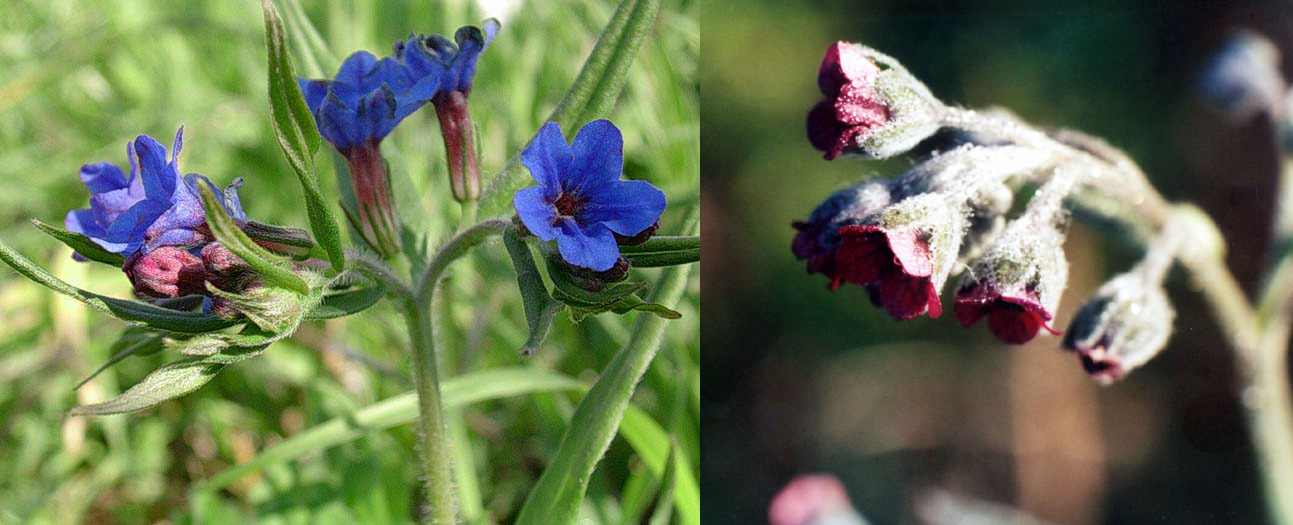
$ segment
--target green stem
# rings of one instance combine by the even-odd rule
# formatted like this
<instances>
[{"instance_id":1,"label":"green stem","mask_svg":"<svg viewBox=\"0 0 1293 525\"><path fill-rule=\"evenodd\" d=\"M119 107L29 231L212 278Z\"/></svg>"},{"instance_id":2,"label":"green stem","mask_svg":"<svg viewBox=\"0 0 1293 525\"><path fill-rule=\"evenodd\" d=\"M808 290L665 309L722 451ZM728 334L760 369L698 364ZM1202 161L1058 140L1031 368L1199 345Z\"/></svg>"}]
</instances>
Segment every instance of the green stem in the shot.
<instances>
[{"instance_id":1,"label":"green stem","mask_svg":"<svg viewBox=\"0 0 1293 525\"><path fill-rule=\"evenodd\" d=\"M489 219L463 230L448 241L439 249L428 264L424 273L418 280L415 289L415 298L418 303L427 304L431 298L431 294L448 265L468 253L471 248L493 236L500 235L513 225L510 221L501 219Z\"/></svg>"},{"instance_id":2,"label":"green stem","mask_svg":"<svg viewBox=\"0 0 1293 525\"><path fill-rule=\"evenodd\" d=\"M404 312L409 331L414 363L415 380L420 418L420 439L422 472L428 505L427 522L440 525L453 525L457 518L457 504L452 482L451 449L444 419L431 318L430 305L426 302L404 301Z\"/></svg>"}]
</instances>

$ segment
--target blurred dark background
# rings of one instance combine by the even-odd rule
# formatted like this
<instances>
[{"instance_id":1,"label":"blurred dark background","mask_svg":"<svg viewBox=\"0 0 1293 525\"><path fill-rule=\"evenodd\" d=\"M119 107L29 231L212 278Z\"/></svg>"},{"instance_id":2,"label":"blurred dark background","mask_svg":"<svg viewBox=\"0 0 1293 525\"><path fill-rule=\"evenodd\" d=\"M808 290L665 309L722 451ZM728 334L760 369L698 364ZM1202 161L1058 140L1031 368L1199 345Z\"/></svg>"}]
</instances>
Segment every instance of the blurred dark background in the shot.
<instances>
[{"instance_id":1,"label":"blurred dark background","mask_svg":"<svg viewBox=\"0 0 1293 525\"><path fill-rule=\"evenodd\" d=\"M1022 1L704 1L702 10L702 192L705 242L701 485L705 523L761 523L772 495L796 474L827 471L841 478L859 510L876 524L917 522L917 501L930 488L1014 507L1056 523L1260 523L1265 517L1231 356L1199 298L1177 274L1168 289L1178 310L1175 336L1165 352L1118 384L1102 389L1087 378L1075 356L1059 351L1059 337L1042 337L1020 348L998 344L982 325L965 331L949 316L898 323L871 306L858 286L829 293L822 275L809 275L790 252L791 221L803 219L829 192L867 177L896 175L912 160L824 162L805 138L805 113L820 97L814 78L823 52L836 39L865 43L899 59L943 101L968 107L1006 106L1034 124L1075 128L1105 138L1130 153L1169 199L1196 202L1218 220L1230 244L1229 263L1250 293L1257 284L1266 252L1278 162L1269 123L1228 121L1204 105L1192 90L1200 66L1231 32L1243 28L1255 29L1280 45L1286 77L1293 73L1293 2ZM1087 228L1074 224L1065 248L1073 269L1056 324L1064 327L1081 301L1105 279L1128 268L1139 254Z\"/></svg>"}]
</instances>

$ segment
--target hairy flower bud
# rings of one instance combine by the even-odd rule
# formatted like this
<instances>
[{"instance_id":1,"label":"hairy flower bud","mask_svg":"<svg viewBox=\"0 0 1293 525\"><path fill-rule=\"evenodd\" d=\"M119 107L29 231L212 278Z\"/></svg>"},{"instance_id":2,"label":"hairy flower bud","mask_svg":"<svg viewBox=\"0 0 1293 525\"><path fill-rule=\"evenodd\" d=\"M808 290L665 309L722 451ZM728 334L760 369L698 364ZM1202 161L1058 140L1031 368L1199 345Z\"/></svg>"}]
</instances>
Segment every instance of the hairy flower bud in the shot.
<instances>
[{"instance_id":1,"label":"hairy flower bud","mask_svg":"<svg viewBox=\"0 0 1293 525\"><path fill-rule=\"evenodd\" d=\"M847 493L841 483L833 475L802 475L795 478L775 496L769 508L769 524L774 525L863 525L867 523L851 505Z\"/></svg>"},{"instance_id":2,"label":"hairy flower bud","mask_svg":"<svg viewBox=\"0 0 1293 525\"><path fill-rule=\"evenodd\" d=\"M1259 113L1268 113L1277 123L1286 110L1285 94L1286 85L1279 69L1280 58L1278 48L1269 39L1255 32L1245 31L1232 35L1203 68L1198 81L1198 89L1201 96L1228 116L1236 120L1246 120Z\"/></svg>"},{"instance_id":3,"label":"hairy flower bud","mask_svg":"<svg viewBox=\"0 0 1293 525\"><path fill-rule=\"evenodd\" d=\"M381 154L380 143L376 141L367 141L342 150L347 162L357 207L357 217L348 215L366 243L384 258L392 257L399 252L399 225L386 164Z\"/></svg>"},{"instance_id":4,"label":"hairy flower bud","mask_svg":"<svg viewBox=\"0 0 1293 525\"><path fill-rule=\"evenodd\" d=\"M1107 384L1121 379L1130 371L1142 365L1161 351L1169 338L1174 317L1174 311L1162 286L1147 278L1144 272L1134 271L1114 278L1102 285L1077 313L1064 339L1064 347L1079 354L1084 368L1094 379Z\"/></svg>"},{"instance_id":5,"label":"hairy flower bud","mask_svg":"<svg viewBox=\"0 0 1293 525\"><path fill-rule=\"evenodd\" d=\"M1025 217L1011 224L994 245L974 263L956 292L954 309L957 320L966 328L987 316L989 329L1001 340L1012 344L1022 344L1033 339L1042 328L1056 335L1060 333L1049 326L1066 282L1068 269L1062 246L1065 237L1053 224Z\"/></svg>"},{"instance_id":6,"label":"hairy flower bud","mask_svg":"<svg viewBox=\"0 0 1293 525\"><path fill-rule=\"evenodd\" d=\"M603 271L595 271L568 263L559 256L553 253L552 257L562 271L566 273L573 283L582 289L595 292L604 290L608 284L624 281L627 277L630 266L629 262L623 257L618 258L610 269Z\"/></svg>"},{"instance_id":7,"label":"hairy flower bud","mask_svg":"<svg viewBox=\"0 0 1293 525\"><path fill-rule=\"evenodd\" d=\"M856 185L836 192L815 208L806 221L796 221L792 225L798 232L792 244L792 251L798 259L807 259L808 273L822 273L831 280L830 286L833 291L843 282L835 268L835 253L841 242L838 232L842 226L860 224L865 220L883 211L891 202L890 187L888 181L872 181Z\"/></svg>"},{"instance_id":8,"label":"hairy flower bud","mask_svg":"<svg viewBox=\"0 0 1293 525\"><path fill-rule=\"evenodd\" d=\"M842 240L835 254L835 269L843 280L872 288L873 298L893 317L900 320L911 319L928 311L931 317L939 317L943 311L938 293L954 267L968 223L963 201L953 195L938 193L927 193L907 198L861 224L840 227L837 233Z\"/></svg>"},{"instance_id":9,"label":"hairy flower bud","mask_svg":"<svg viewBox=\"0 0 1293 525\"><path fill-rule=\"evenodd\" d=\"M824 152L828 161L843 153L854 154L869 158L885 158L905 152L937 131L946 108L926 87L894 59L865 46L841 41L830 45L819 68L818 85L825 98L809 112L807 124L808 138L814 147Z\"/></svg>"},{"instance_id":10,"label":"hairy flower bud","mask_svg":"<svg viewBox=\"0 0 1293 525\"><path fill-rule=\"evenodd\" d=\"M162 246L142 256L138 253L127 260L124 270L133 285L136 292L155 298L171 298L194 294L201 294L205 292L204 282L206 273L201 259L185 250L171 246Z\"/></svg>"},{"instance_id":11,"label":"hairy flower bud","mask_svg":"<svg viewBox=\"0 0 1293 525\"><path fill-rule=\"evenodd\" d=\"M241 258L234 254L219 242L215 242L204 247L201 252L202 262L207 273L206 279L213 285L224 291L236 293L240 293L246 289L253 283L259 280L253 269Z\"/></svg>"}]
</instances>

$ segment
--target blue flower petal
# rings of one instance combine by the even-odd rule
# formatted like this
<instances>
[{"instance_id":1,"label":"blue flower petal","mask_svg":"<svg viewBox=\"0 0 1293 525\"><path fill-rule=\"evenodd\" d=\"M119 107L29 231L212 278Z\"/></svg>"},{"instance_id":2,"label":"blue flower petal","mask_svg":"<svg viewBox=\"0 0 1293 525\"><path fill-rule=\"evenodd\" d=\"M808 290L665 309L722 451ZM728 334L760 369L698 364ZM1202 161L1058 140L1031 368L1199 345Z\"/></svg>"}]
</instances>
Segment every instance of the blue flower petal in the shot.
<instances>
[{"instance_id":1,"label":"blue flower petal","mask_svg":"<svg viewBox=\"0 0 1293 525\"><path fill-rule=\"evenodd\" d=\"M312 80L298 77L297 81L309 110L313 113L317 113L321 104L327 93L330 82L323 80Z\"/></svg>"},{"instance_id":2,"label":"blue flower petal","mask_svg":"<svg viewBox=\"0 0 1293 525\"><path fill-rule=\"evenodd\" d=\"M645 181L617 181L591 189L585 195L589 199L575 217L583 224L601 223L605 225L613 231L622 235L630 236L638 234L656 222L666 206L666 199L664 193Z\"/></svg>"},{"instance_id":3,"label":"blue flower petal","mask_svg":"<svg viewBox=\"0 0 1293 525\"><path fill-rule=\"evenodd\" d=\"M178 174L179 158L183 145L183 126L179 126L173 142L171 153L170 165Z\"/></svg>"},{"instance_id":4,"label":"blue flower petal","mask_svg":"<svg viewBox=\"0 0 1293 525\"><path fill-rule=\"evenodd\" d=\"M562 219L557 224L559 232L556 238L560 255L567 263L597 271L605 271L613 267L619 256L618 246L610 229L600 224L582 226L569 219Z\"/></svg>"},{"instance_id":5,"label":"blue flower petal","mask_svg":"<svg viewBox=\"0 0 1293 525\"><path fill-rule=\"evenodd\" d=\"M65 217L64 224L65 228L69 231L82 234L92 238L102 238L106 236L106 231L95 219L90 209L78 209L69 211Z\"/></svg>"},{"instance_id":6,"label":"blue flower petal","mask_svg":"<svg viewBox=\"0 0 1293 525\"><path fill-rule=\"evenodd\" d=\"M538 186L533 186L516 191L513 201L518 216L526 228L538 238L545 241L553 240L557 236L557 232L552 225L558 215L552 203L545 199L543 188Z\"/></svg>"},{"instance_id":7,"label":"blue flower petal","mask_svg":"<svg viewBox=\"0 0 1293 525\"><path fill-rule=\"evenodd\" d=\"M623 171L623 142L621 132L609 121L600 119L588 123L579 130L572 144L574 161L570 167L570 174L563 180L563 188L581 195L586 189L593 188L619 180Z\"/></svg>"},{"instance_id":8,"label":"blue flower petal","mask_svg":"<svg viewBox=\"0 0 1293 525\"><path fill-rule=\"evenodd\" d=\"M134 148L146 194L151 199L168 199L175 190L177 175L170 167L166 157L166 148L152 138L146 135L139 135L134 142Z\"/></svg>"},{"instance_id":9,"label":"blue flower petal","mask_svg":"<svg viewBox=\"0 0 1293 525\"><path fill-rule=\"evenodd\" d=\"M111 242L128 244L137 246L142 243L145 232L154 221L168 209L169 202L148 199L139 202L121 214L108 226L106 239Z\"/></svg>"},{"instance_id":10,"label":"blue flower petal","mask_svg":"<svg viewBox=\"0 0 1293 525\"><path fill-rule=\"evenodd\" d=\"M358 125L355 111L347 107L337 95L330 91L328 95L324 100L316 116L321 135L339 149L343 151L358 143L360 135L356 129Z\"/></svg>"},{"instance_id":11,"label":"blue flower petal","mask_svg":"<svg viewBox=\"0 0 1293 525\"><path fill-rule=\"evenodd\" d=\"M91 209L96 220L101 224L110 224L121 214L143 199L143 195L133 195L127 187L117 190L95 194L91 196Z\"/></svg>"},{"instance_id":12,"label":"blue flower petal","mask_svg":"<svg viewBox=\"0 0 1293 525\"><path fill-rule=\"evenodd\" d=\"M530 171L532 176L544 190L544 197L550 201L556 199L561 190L563 174L567 173L573 160L573 152L565 140L558 125L550 121L545 124L522 153L521 161Z\"/></svg>"},{"instance_id":13,"label":"blue flower petal","mask_svg":"<svg viewBox=\"0 0 1293 525\"><path fill-rule=\"evenodd\" d=\"M82 166L79 175L82 182L93 193L101 193L121 189L127 187L127 181L121 169L112 163L102 162Z\"/></svg>"}]
</instances>

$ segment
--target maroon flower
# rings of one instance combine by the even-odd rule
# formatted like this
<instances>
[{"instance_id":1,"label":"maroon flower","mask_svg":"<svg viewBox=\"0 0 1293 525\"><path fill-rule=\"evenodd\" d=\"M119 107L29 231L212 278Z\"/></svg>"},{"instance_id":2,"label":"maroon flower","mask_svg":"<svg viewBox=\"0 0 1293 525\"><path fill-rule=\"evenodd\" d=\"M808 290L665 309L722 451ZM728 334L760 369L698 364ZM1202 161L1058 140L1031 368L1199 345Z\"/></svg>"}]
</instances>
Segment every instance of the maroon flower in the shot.
<instances>
[{"instance_id":1,"label":"maroon flower","mask_svg":"<svg viewBox=\"0 0 1293 525\"><path fill-rule=\"evenodd\" d=\"M172 246L163 246L143 255L137 254L127 261L124 270L137 293L158 298L172 298L205 293L205 269L201 259L185 250Z\"/></svg>"},{"instance_id":2,"label":"maroon flower","mask_svg":"<svg viewBox=\"0 0 1293 525\"><path fill-rule=\"evenodd\" d=\"M807 259L808 273L822 273L831 280L830 289L835 290L842 282L835 267L836 251L842 241L837 232L842 226L859 223L881 212L892 201L888 182L867 182L837 192L829 197L814 210L807 221L796 221L792 225L798 232L792 243L792 252L801 260Z\"/></svg>"},{"instance_id":3,"label":"maroon flower","mask_svg":"<svg viewBox=\"0 0 1293 525\"><path fill-rule=\"evenodd\" d=\"M867 57L858 46L842 41L829 46L819 69L818 84L826 99L821 101L810 111L807 122L808 138L815 148L823 151L825 160L832 160L842 152L866 139L876 129L889 120L889 109L876 94L875 84L881 70L872 59Z\"/></svg>"},{"instance_id":4,"label":"maroon flower","mask_svg":"<svg viewBox=\"0 0 1293 525\"><path fill-rule=\"evenodd\" d=\"M983 283L975 283L968 286L963 285L956 294L954 308L955 317L963 326L968 328L986 316L990 331L1002 341L1013 344L1023 344L1033 339L1042 328L1056 335L1062 334L1047 325L1053 318L1050 309L1043 304L1035 291L1023 289L1006 290Z\"/></svg>"},{"instance_id":5,"label":"maroon flower","mask_svg":"<svg viewBox=\"0 0 1293 525\"><path fill-rule=\"evenodd\" d=\"M938 318L942 312L938 286L933 280L935 267L931 248L918 229L911 227L887 230L876 225L852 225L840 228L838 234L842 240L835 257L836 283L842 280L863 286L874 287L873 299L879 302L891 316L901 320L911 319L928 311L931 317Z\"/></svg>"}]
</instances>

